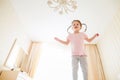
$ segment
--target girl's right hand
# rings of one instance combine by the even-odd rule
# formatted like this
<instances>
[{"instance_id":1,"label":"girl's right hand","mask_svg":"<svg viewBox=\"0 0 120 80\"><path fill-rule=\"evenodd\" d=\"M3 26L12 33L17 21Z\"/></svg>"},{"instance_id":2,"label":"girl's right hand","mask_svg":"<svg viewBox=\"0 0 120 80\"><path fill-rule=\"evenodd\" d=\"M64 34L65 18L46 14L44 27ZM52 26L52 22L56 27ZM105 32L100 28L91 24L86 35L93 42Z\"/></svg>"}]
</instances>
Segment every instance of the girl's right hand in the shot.
<instances>
[{"instance_id":1,"label":"girl's right hand","mask_svg":"<svg viewBox=\"0 0 120 80\"><path fill-rule=\"evenodd\" d=\"M53 38L58 41L59 39L56 37Z\"/></svg>"}]
</instances>

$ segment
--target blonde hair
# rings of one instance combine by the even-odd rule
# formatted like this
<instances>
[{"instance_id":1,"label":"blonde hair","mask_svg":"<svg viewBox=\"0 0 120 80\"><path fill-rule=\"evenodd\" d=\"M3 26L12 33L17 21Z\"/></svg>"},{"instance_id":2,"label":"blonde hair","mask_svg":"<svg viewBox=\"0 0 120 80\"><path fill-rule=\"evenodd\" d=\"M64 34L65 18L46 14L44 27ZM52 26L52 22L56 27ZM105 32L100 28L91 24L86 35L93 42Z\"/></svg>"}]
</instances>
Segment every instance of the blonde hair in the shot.
<instances>
[{"instance_id":1,"label":"blonde hair","mask_svg":"<svg viewBox=\"0 0 120 80\"><path fill-rule=\"evenodd\" d=\"M79 23L82 28L82 24L80 20L73 20L72 23L77 22Z\"/></svg>"},{"instance_id":2,"label":"blonde hair","mask_svg":"<svg viewBox=\"0 0 120 80\"><path fill-rule=\"evenodd\" d=\"M87 30L87 25L85 23L81 23L81 21L79 20L73 20L72 23L77 22L79 23L82 28L82 24L83 25L86 27L84 31L85 33ZM67 32L70 33L69 30L71 27L70 25L67 29Z\"/></svg>"}]
</instances>

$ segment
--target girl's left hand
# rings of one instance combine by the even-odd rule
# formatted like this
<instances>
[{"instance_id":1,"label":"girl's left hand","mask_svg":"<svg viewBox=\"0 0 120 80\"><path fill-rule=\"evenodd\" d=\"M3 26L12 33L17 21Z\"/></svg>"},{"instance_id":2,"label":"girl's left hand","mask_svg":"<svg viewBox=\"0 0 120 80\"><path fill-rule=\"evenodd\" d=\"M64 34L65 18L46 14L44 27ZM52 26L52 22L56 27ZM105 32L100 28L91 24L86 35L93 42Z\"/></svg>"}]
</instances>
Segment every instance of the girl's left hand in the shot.
<instances>
[{"instance_id":1,"label":"girl's left hand","mask_svg":"<svg viewBox=\"0 0 120 80\"><path fill-rule=\"evenodd\" d=\"M96 33L95 36L98 37L99 35L100 34Z\"/></svg>"}]
</instances>

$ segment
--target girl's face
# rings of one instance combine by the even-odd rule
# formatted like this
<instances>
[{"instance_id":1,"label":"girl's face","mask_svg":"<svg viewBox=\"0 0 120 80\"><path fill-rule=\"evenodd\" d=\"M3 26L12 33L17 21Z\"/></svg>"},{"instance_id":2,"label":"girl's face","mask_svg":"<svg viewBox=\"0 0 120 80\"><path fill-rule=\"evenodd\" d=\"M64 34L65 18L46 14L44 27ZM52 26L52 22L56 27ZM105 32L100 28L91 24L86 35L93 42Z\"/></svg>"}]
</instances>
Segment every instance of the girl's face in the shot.
<instances>
[{"instance_id":1,"label":"girl's face","mask_svg":"<svg viewBox=\"0 0 120 80\"><path fill-rule=\"evenodd\" d=\"M72 24L72 28L74 32L79 32L79 31L81 28L82 27L78 21L74 21Z\"/></svg>"}]
</instances>

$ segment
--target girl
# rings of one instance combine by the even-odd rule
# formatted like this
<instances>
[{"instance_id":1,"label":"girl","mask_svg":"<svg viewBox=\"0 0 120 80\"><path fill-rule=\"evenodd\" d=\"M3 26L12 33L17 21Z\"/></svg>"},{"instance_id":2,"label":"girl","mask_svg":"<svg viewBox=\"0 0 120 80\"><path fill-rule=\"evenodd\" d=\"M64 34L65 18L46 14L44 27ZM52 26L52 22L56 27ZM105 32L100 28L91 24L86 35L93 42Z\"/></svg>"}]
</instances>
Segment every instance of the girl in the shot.
<instances>
[{"instance_id":1,"label":"girl","mask_svg":"<svg viewBox=\"0 0 120 80\"><path fill-rule=\"evenodd\" d=\"M55 40L63 44L68 45L70 43L71 43L72 53L72 68L73 76L73 80L78 80L78 73L77 75L78 69L78 64L80 61L81 68L83 73L84 79L84 80L88 80L88 71L87 66L88 68L87 63L86 56L88 55L85 54L84 45L84 40L88 41L86 42L91 42L93 40L98 36L100 35L97 33L93 36L94 37L88 38L87 36L84 32L80 32L80 31L82 27L82 23L78 20L74 20L73 19L72 24L73 33L70 33L68 36L66 41L64 41L56 37L55 36Z\"/></svg>"}]
</instances>

